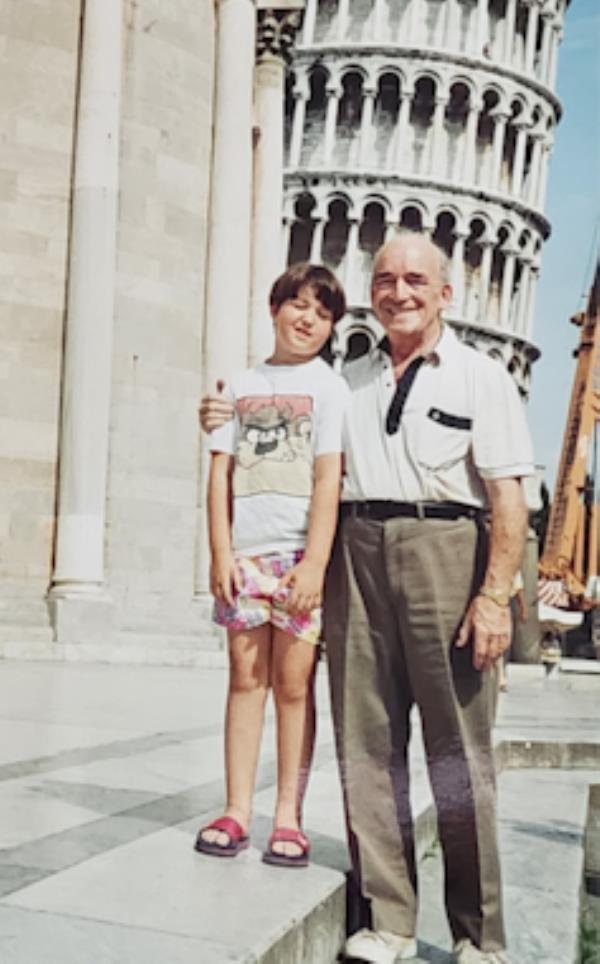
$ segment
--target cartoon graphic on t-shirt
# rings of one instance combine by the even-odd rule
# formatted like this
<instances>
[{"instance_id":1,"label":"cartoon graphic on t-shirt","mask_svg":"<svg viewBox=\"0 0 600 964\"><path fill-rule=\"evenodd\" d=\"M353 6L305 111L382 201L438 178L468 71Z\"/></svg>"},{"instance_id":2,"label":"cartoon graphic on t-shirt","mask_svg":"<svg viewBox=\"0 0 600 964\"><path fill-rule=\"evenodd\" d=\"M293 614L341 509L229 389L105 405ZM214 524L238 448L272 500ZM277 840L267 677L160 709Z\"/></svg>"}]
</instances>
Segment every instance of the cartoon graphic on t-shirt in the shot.
<instances>
[{"instance_id":1,"label":"cartoon graphic on t-shirt","mask_svg":"<svg viewBox=\"0 0 600 964\"><path fill-rule=\"evenodd\" d=\"M313 429L313 400L311 396L297 395L244 396L238 399L236 405L240 426L240 432L236 455L236 470L234 478L234 495L239 496L267 492L307 497L311 492L312 464L311 438Z\"/></svg>"}]
</instances>

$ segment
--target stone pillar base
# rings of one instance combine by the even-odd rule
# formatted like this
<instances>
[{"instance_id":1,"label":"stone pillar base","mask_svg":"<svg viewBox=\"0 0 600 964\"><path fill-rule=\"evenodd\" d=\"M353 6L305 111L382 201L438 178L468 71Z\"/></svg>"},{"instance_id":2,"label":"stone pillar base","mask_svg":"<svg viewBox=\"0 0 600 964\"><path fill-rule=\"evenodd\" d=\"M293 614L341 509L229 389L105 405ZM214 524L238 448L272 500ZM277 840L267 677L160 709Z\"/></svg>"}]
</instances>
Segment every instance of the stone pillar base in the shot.
<instances>
[{"instance_id":1,"label":"stone pillar base","mask_svg":"<svg viewBox=\"0 0 600 964\"><path fill-rule=\"evenodd\" d=\"M108 645L115 641L117 625L115 605L113 600L104 595L66 595L58 595L51 592L48 598L48 606L55 642L63 644L79 644L92 643Z\"/></svg>"}]
</instances>

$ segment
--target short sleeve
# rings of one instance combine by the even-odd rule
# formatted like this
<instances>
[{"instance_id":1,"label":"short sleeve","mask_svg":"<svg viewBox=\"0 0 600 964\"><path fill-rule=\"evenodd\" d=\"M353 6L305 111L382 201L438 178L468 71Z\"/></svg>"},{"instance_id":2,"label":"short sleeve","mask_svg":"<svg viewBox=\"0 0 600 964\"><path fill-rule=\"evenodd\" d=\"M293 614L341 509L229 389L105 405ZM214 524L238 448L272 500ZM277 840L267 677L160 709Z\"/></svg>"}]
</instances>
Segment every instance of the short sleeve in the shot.
<instances>
[{"instance_id":1,"label":"short sleeve","mask_svg":"<svg viewBox=\"0 0 600 964\"><path fill-rule=\"evenodd\" d=\"M319 394L316 423L316 433L314 451L315 456L332 453L341 453L343 449L343 439L345 416L349 404L350 392L345 380L340 376L332 376L326 388Z\"/></svg>"},{"instance_id":2,"label":"short sleeve","mask_svg":"<svg viewBox=\"0 0 600 964\"><path fill-rule=\"evenodd\" d=\"M475 466L483 479L496 479L529 476L534 474L533 450L523 402L512 379L499 362L486 358L487 364L476 371L472 453Z\"/></svg>"},{"instance_id":3,"label":"short sleeve","mask_svg":"<svg viewBox=\"0 0 600 964\"><path fill-rule=\"evenodd\" d=\"M236 450L239 436L239 419L237 413L219 428L213 430L210 435L209 447L211 452L219 452L234 455ZM223 394L235 403L236 392L234 388L231 389L227 388Z\"/></svg>"}]
</instances>

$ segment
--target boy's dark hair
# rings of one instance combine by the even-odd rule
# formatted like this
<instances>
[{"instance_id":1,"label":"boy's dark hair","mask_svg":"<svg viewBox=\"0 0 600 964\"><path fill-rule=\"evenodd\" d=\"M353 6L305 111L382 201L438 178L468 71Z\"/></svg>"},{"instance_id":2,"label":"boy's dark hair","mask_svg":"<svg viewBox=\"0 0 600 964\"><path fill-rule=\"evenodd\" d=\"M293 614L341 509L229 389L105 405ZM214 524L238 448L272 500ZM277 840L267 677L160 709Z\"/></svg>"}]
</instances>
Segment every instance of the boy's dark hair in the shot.
<instances>
[{"instance_id":1,"label":"boy's dark hair","mask_svg":"<svg viewBox=\"0 0 600 964\"><path fill-rule=\"evenodd\" d=\"M346 301L343 288L333 273L326 267L305 262L301 262L293 265L277 278L270 291L269 302L272 308L278 309L286 301L296 298L301 288L306 286L312 289L317 299L332 316L334 324L342 318L346 310Z\"/></svg>"}]
</instances>

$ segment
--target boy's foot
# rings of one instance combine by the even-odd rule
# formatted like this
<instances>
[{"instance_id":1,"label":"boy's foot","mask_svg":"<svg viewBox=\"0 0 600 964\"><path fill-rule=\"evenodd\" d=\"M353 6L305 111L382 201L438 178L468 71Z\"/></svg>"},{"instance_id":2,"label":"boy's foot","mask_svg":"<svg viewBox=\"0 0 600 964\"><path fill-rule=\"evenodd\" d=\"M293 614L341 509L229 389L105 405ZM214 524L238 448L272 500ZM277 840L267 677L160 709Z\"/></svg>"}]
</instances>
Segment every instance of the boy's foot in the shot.
<instances>
[{"instance_id":1,"label":"boy's foot","mask_svg":"<svg viewBox=\"0 0 600 964\"><path fill-rule=\"evenodd\" d=\"M197 835L194 847L196 851L214 856L231 857L237 856L239 852L247 848L249 844L249 837L237 820L228 816L223 816L210 824L200 829Z\"/></svg>"},{"instance_id":2,"label":"boy's foot","mask_svg":"<svg viewBox=\"0 0 600 964\"><path fill-rule=\"evenodd\" d=\"M263 862L273 865L287 867L305 867L309 864L310 841L299 829L281 827L275 829L269 838L267 849L263 854Z\"/></svg>"},{"instance_id":3,"label":"boy's foot","mask_svg":"<svg viewBox=\"0 0 600 964\"><path fill-rule=\"evenodd\" d=\"M505 950L485 952L480 950L474 946L470 940L464 939L457 943L454 948L454 953L457 964L509 964L509 959Z\"/></svg>"},{"instance_id":4,"label":"boy's foot","mask_svg":"<svg viewBox=\"0 0 600 964\"><path fill-rule=\"evenodd\" d=\"M417 942L415 938L403 936L384 931L374 931L367 929L362 929L347 939L344 949L345 958L349 960L358 960L375 964L394 964L398 961L408 960L417 956Z\"/></svg>"}]
</instances>

